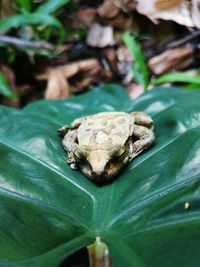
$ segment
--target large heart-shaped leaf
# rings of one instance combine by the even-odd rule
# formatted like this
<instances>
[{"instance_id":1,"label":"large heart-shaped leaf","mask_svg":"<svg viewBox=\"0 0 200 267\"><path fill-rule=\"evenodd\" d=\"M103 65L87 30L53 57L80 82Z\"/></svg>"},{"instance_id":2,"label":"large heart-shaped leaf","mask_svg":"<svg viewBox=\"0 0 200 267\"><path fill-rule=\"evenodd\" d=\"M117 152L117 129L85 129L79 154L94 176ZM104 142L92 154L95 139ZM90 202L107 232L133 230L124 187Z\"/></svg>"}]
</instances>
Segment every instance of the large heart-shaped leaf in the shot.
<instances>
[{"instance_id":1,"label":"large heart-shaped leaf","mask_svg":"<svg viewBox=\"0 0 200 267\"><path fill-rule=\"evenodd\" d=\"M130 101L122 88L112 84L66 101L40 101L28 106L22 111L1 107L0 114L0 267L56 267L66 257L79 249L92 243L97 235L109 246L114 267L169 267L195 267L200 265L199 249L200 241L200 213L199 209L200 183L200 96L198 91L187 91L174 88L170 89L156 89L145 94L135 102ZM106 110L121 110L129 112L135 110L145 111L152 116L155 122L155 128L156 140L154 146L143 153L130 163L124 171L112 183L101 186L96 185L83 176L80 172L71 170L66 163L66 154L62 147L61 140L57 133L57 129L64 124L69 124L74 118Z\"/></svg>"}]
</instances>

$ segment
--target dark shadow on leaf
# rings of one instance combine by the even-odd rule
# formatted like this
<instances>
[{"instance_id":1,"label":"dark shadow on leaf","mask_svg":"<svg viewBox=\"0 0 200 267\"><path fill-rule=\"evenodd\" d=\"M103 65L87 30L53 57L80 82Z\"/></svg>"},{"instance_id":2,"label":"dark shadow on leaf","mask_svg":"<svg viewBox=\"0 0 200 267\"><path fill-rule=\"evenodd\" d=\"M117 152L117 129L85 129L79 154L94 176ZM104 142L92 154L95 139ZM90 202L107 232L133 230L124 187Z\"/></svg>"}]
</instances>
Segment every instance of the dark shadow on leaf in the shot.
<instances>
[{"instance_id":1,"label":"dark shadow on leaf","mask_svg":"<svg viewBox=\"0 0 200 267\"><path fill-rule=\"evenodd\" d=\"M87 250L88 249L84 248L80 250L70 256L61 263L59 267L89 267L88 254Z\"/></svg>"}]
</instances>

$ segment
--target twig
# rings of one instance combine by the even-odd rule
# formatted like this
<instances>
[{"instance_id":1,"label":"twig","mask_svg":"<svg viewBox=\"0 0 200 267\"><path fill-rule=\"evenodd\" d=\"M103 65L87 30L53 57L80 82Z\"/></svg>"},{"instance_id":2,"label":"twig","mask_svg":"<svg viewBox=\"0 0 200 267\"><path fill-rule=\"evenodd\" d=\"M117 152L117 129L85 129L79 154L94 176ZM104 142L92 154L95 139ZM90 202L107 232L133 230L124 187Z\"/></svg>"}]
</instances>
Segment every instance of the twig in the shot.
<instances>
[{"instance_id":1,"label":"twig","mask_svg":"<svg viewBox=\"0 0 200 267\"><path fill-rule=\"evenodd\" d=\"M51 51L55 51L55 46L44 41L30 41L13 37L2 35L0 35L0 43L11 44L9 45L17 46L23 48L41 49L43 49Z\"/></svg>"},{"instance_id":2,"label":"twig","mask_svg":"<svg viewBox=\"0 0 200 267\"><path fill-rule=\"evenodd\" d=\"M179 40L173 42L166 46L167 49L170 49L178 47L178 46L182 45L187 42L193 39L198 37L199 35L200 37L200 30L199 30L195 32L193 32L189 35L188 35L185 37Z\"/></svg>"}]
</instances>

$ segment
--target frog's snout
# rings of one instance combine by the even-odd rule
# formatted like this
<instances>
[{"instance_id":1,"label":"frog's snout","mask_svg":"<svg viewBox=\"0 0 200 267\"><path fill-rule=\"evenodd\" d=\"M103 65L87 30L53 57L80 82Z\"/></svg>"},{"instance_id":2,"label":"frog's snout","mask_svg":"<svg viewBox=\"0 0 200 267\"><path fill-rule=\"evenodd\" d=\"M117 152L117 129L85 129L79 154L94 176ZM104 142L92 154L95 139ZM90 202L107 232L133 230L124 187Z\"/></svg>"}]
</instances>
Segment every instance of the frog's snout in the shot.
<instances>
[{"instance_id":1,"label":"frog's snout","mask_svg":"<svg viewBox=\"0 0 200 267\"><path fill-rule=\"evenodd\" d=\"M104 177L105 172L103 171L104 172L98 171L93 171L93 169L91 173L92 175L93 176L97 178L95 179L100 179Z\"/></svg>"}]
</instances>

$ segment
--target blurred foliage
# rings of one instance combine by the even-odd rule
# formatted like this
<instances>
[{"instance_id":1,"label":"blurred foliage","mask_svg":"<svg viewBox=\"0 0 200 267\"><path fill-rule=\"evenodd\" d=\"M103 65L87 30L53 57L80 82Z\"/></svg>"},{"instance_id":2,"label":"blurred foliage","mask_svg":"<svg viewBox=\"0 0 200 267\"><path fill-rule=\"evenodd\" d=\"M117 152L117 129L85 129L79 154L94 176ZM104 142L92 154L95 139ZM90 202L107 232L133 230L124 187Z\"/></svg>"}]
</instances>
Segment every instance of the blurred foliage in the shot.
<instances>
[{"instance_id":1,"label":"blurred foliage","mask_svg":"<svg viewBox=\"0 0 200 267\"><path fill-rule=\"evenodd\" d=\"M192 75L186 74L183 72L174 72L168 73L161 75L156 78L150 78L150 71L146 62L145 58L138 42L134 36L128 32L125 32L123 39L126 45L133 57L133 61L132 68L133 76L136 82L144 87L145 91L146 90L150 87L157 85L168 83L177 83L186 84L188 85L183 87L190 89L196 88L199 88L200 84L200 78L198 75L198 70Z\"/></svg>"},{"instance_id":2,"label":"blurred foliage","mask_svg":"<svg viewBox=\"0 0 200 267\"><path fill-rule=\"evenodd\" d=\"M12 64L18 54L24 52L31 57L36 55L40 55L50 57L57 55L56 47L64 41L65 36L69 36L70 32L62 24L59 19L59 11L70 4L71 0L56 0L42 1L39 3L28 0L18 0L14 3L12 3L12 15L6 16L0 20L0 51L1 63L3 62L9 65ZM5 78L1 72L0 75L0 94L6 97L14 97L14 96ZM47 42L50 42L54 45L51 45Z\"/></svg>"},{"instance_id":3,"label":"blurred foliage","mask_svg":"<svg viewBox=\"0 0 200 267\"><path fill-rule=\"evenodd\" d=\"M200 77L183 73L181 72L172 72L174 73L169 73L162 75L155 79L150 82L154 85L157 85L165 83L173 82L174 83L185 83L189 84L189 87L187 85L187 88L195 88L199 88L200 84Z\"/></svg>"},{"instance_id":4,"label":"blurred foliage","mask_svg":"<svg viewBox=\"0 0 200 267\"><path fill-rule=\"evenodd\" d=\"M40 29L45 30L45 28L46 27L51 26L58 28L60 32L60 38L64 39L64 29L61 23L56 19L52 16L45 14L35 13L29 14L23 14L9 17L2 20L1 19L0 26L0 32L6 31L12 28L19 28L28 25L34 26L35 25L39 25L38 32L39 34ZM44 27L43 29L42 25L46 26Z\"/></svg>"},{"instance_id":5,"label":"blurred foliage","mask_svg":"<svg viewBox=\"0 0 200 267\"><path fill-rule=\"evenodd\" d=\"M14 1L5 1L7 10L10 5L10 11L1 16L0 25L0 56L1 60L5 65L9 65L18 60L17 56L23 54L28 58L28 62L35 62L36 56L44 56L46 61L50 58L54 58L62 56L66 45L71 44L71 40L76 41L78 36L78 41L82 40L81 38L87 34L89 28L74 27L69 23L75 18L79 22L75 11L83 9L88 5L87 1L57 0L36 1L26 0L18 0ZM138 36L132 34L127 31L123 35L123 40L133 57L133 62L131 67L134 80L146 90L154 85L169 83L167 82L186 84L186 88L194 88L199 87L200 79L196 73L192 76L180 72L165 74L158 77L153 77L148 65L140 44L141 34ZM67 60L85 58L87 47L87 40L82 46L81 41L77 46L73 44L73 56L68 53ZM1 94L9 98L11 90L1 89ZM100 5L97 1L91 5L94 9ZM5 82L1 86L6 89ZM84 47L82 54L80 47ZM100 18L97 14L97 21ZM2 81L3 74L0 76ZM96 53L100 52L96 49ZM3 10L3 3L1 7ZM102 19L101 23L104 24ZM137 32L137 30L131 30ZM63 63L62 59L60 62Z\"/></svg>"},{"instance_id":6,"label":"blurred foliage","mask_svg":"<svg viewBox=\"0 0 200 267\"><path fill-rule=\"evenodd\" d=\"M3 74L0 72L0 95L3 95L10 98L14 98L15 96L15 95L12 91L7 82Z\"/></svg>"},{"instance_id":7,"label":"blurred foliage","mask_svg":"<svg viewBox=\"0 0 200 267\"><path fill-rule=\"evenodd\" d=\"M133 57L134 62L132 65L132 70L134 78L138 84L143 85L145 89L146 90L149 84L150 79L150 75L148 67L145 60L144 56L140 47L137 41L136 42L136 37L135 37L128 32L126 32L123 37L123 39L125 43Z\"/></svg>"},{"instance_id":8,"label":"blurred foliage","mask_svg":"<svg viewBox=\"0 0 200 267\"><path fill-rule=\"evenodd\" d=\"M29 0L17 0L14 6L14 10L16 14L1 19L0 24L0 34L8 35L13 37L17 37L25 41L39 41L37 40L47 41L51 40L55 44L61 43L64 39L65 34L66 30L62 24L59 20L57 14L59 9L70 3L70 0L60 0L54 1L51 0L40 3L39 4ZM40 49L36 49L32 51L29 47L28 49L24 48L22 49L28 53L37 54L41 54ZM0 41L0 46L6 48L6 53L11 46L4 43ZM12 44L12 47L19 48L19 44ZM51 53L47 51L47 53L41 53L47 56L51 55ZM54 30L57 28L58 32Z\"/></svg>"}]
</instances>

